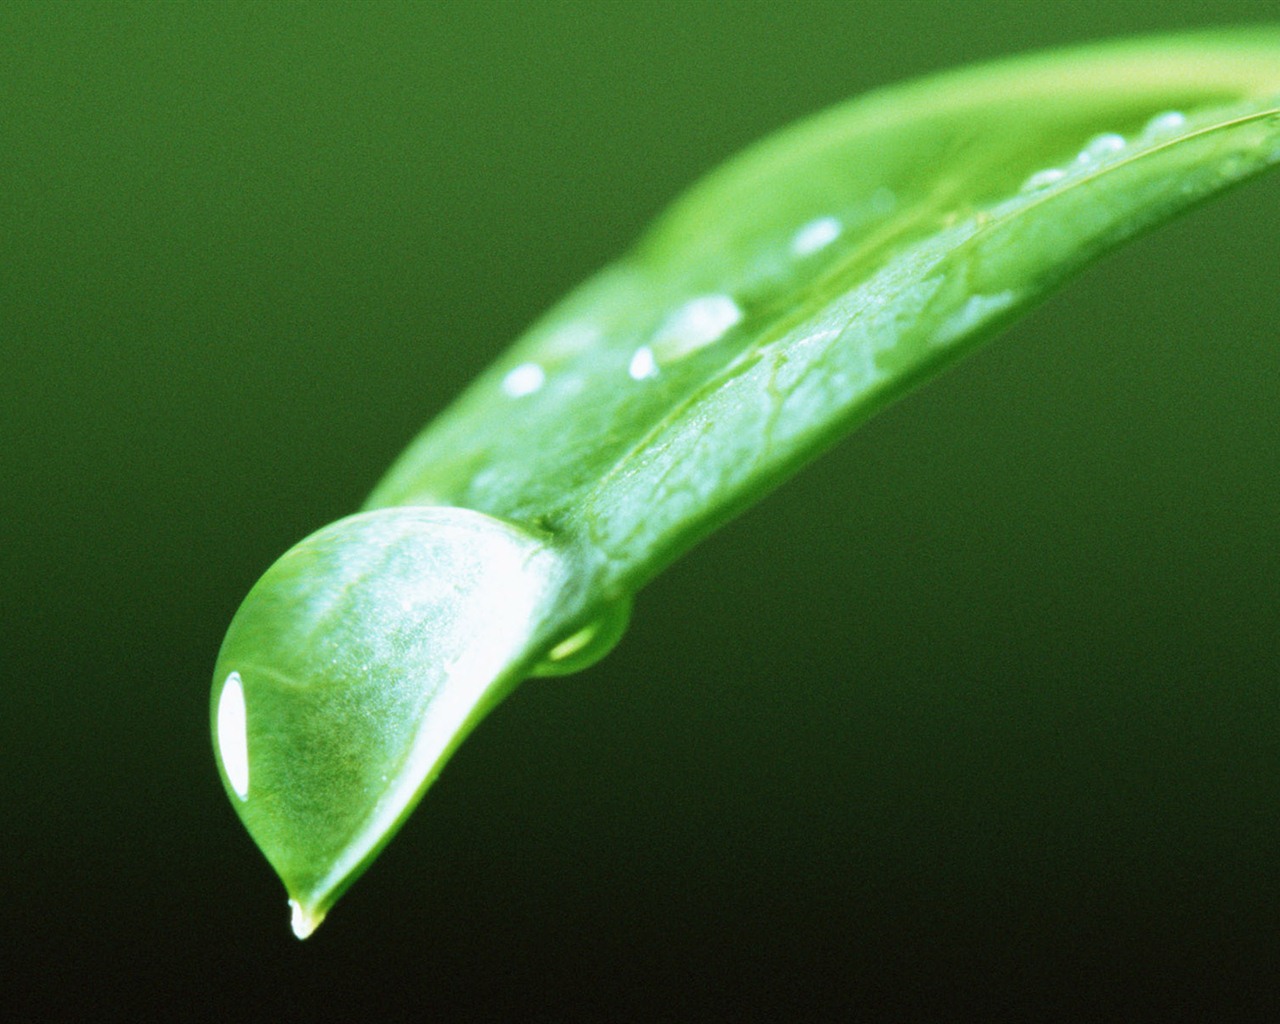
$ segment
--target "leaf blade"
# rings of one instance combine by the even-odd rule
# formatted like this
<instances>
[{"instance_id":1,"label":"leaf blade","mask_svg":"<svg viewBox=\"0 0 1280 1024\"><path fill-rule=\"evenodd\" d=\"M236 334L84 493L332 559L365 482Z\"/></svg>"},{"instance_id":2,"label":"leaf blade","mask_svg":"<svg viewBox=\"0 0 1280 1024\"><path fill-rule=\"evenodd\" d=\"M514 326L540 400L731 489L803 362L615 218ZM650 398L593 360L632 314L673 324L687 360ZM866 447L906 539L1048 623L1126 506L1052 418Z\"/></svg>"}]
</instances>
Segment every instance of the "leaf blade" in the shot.
<instances>
[{"instance_id":1,"label":"leaf blade","mask_svg":"<svg viewBox=\"0 0 1280 1024\"><path fill-rule=\"evenodd\" d=\"M1057 267L1031 295L1001 303L1007 288L986 282L987 309L968 307L974 331L998 312L1004 322L1109 248L1279 160L1269 112L1280 103L1280 29L1266 28L1097 45L1073 51L1018 58L873 93L810 119L750 149L679 199L623 260L583 286L541 322L409 448L370 498L368 507L422 501L458 504L548 528L602 558L601 585L628 591L640 585L673 558L916 381L920 368L898 351L889 379L856 409L845 405L810 417L814 428L782 456L759 458L780 446L760 431L751 445L719 433L715 444L696 430L673 434L673 410L684 410L694 426L729 410L709 396L722 385L735 397L734 407L751 409L774 385L757 373L750 396L739 380L767 341L806 321L816 332L844 329L821 311L868 312L848 299L857 289L907 287L884 270L897 260L927 261L930 243L946 237L995 261L995 248L968 239L975 222L1002 215L1024 181L1074 159L1095 137L1134 139L1151 120L1176 109L1186 121L1149 134L1141 151L1166 153L1214 130L1221 154L1249 165L1184 193L1168 172L1164 192L1126 210L1131 229L1100 223L1074 254L1058 245ZM1221 131L1244 117L1264 136L1235 152ZM536 391L513 395L503 384L522 371L541 374ZM755 475L721 474L726 453L761 466ZM697 310L720 302L738 315L704 318L699 338ZM963 303L939 322L953 334L966 323ZM656 529L654 488L671 506L657 509L666 525ZM1071 189L1100 189L1098 178L1069 181ZM1081 192L1051 189L1057 207ZM682 320L685 350L664 362L662 348L679 349ZM843 365L837 372L856 380L858 367ZM1119 185L1118 163L1102 161ZM653 458L655 445L668 451L668 461ZM930 311L939 318L943 300L934 298ZM875 154L851 171L855 156ZM754 433L743 421L738 437Z\"/></svg>"},{"instance_id":2,"label":"leaf blade","mask_svg":"<svg viewBox=\"0 0 1280 1024\"><path fill-rule=\"evenodd\" d=\"M1280 161L1280 29L1101 45L965 70L858 99L767 140L711 176L671 208L628 256L572 293L414 442L356 515L316 533L282 557L244 601L219 655L211 713L217 755L233 804L291 890L298 934L307 934L398 828L467 732L524 676L574 670L601 656L625 627L630 595L680 553L881 408L965 353L1102 253Z\"/></svg>"}]
</instances>

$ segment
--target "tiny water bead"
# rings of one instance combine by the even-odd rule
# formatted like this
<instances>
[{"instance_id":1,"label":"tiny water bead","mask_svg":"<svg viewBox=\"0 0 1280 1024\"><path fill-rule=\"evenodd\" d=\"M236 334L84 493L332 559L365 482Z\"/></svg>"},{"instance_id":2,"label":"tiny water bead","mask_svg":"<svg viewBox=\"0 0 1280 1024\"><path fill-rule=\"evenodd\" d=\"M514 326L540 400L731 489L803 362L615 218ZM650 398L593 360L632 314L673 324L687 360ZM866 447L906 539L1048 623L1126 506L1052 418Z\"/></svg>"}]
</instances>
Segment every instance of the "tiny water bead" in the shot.
<instances>
[{"instance_id":1,"label":"tiny water bead","mask_svg":"<svg viewBox=\"0 0 1280 1024\"><path fill-rule=\"evenodd\" d=\"M532 362L527 362L517 366L506 374L502 382L502 389L509 396L515 398L524 397L535 393L542 388L546 378L545 372L539 364Z\"/></svg>"},{"instance_id":2,"label":"tiny water bead","mask_svg":"<svg viewBox=\"0 0 1280 1024\"><path fill-rule=\"evenodd\" d=\"M724 294L710 294L696 297L680 305L662 322L648 344L642 345L633 352L627 367L628 374L634 381L645 381L659 376L662 364L671 364L715 343L743 319L743 311L731 296Z\"/></svg>"},{"instance_id":3,"label":"tiny water bead","mask_svg":"<svg viewBox=\"0 0 1280 1024\"><path fill-rule=\"evenodd\" d=\"M1187 115L1177 110L1169 110L1156 115L1149 120L1142 130L1141 135L1145 138L1159 137L1173 134L1183 129L1187 123Z\"/></svg>"},{"instance_id":4,"label":"tiny water bead","mask_svg":"<svg viewBox=\"0 0 1280 1024\"><path fill-rule=\"evenodd\" d=\"M649 346L641 346L633 355L628 366L628 374L633 380L640 381L658 376L658 368L654 352Z\"/></svg>"},{"instance_id":5,"label":"tiny water bead","mask_svg":"<svg viewBox=\"0 0 1280 1024\"><path fill-rule=\"evenodd\" d=\"M1020 188L1021 192L1038 192L1063 182L1074 175L1087 170L1092 170L1107 159L1125 150L1128 144L1121 134L1108 132L1095 136L1084 145L1068 167L1055 166L1036 171L1027 177Z\"/></svg>"},{"instance_id":6,"label":"tiny water bead","mask_svg":"<svg viewBox=\"0 0 1280 1024\"><path fill-rule=\"evenodd\" d=\"M1067 177L1067 172L1061 168L1053 167L1038 171L1029 176L1020 189L1024 192L1035 192L1049 187L1061 181Z\"/></svg>"},{"instance_id":7,"label":"tiny water bead","mask_svg":"<svg viewBox=\"0 0 1280 1024\"><path fill-rule=\"evenodd\" d=\"M792 239L791 248L794 254L801 257L809 255L827 247L840 236L842 229L841 223L836 217L826 216L811 221L801 227Z\"/></svg>"},{"instance_id":8,"label":"tiny water bead","mask_svg":"<svg viewBox=\"0 0 1280 1024\"><path fill-rule=\"evenodd\" d=\"M1110 160L1142 147L1154 147L1189 131L1195 125L1191 117L1183 110L1169 109L1151 116L1134 137L1131 142L1118 132L1104 132L1089 139L1068 165L1049 167L1035 172L1028 176L1020 188L1020 192L1038 192L1073 178L1077 175L1094 170Z\"/></svg>"},{"instance_id":9,"label":"tiny water bead","mask_svg":"<svg viewBox=\"0 0 1280 1024\"><path fill-rule=\"evenodd\" d=\"M575 357L589 350L601 340L602 333L599 327L587 321L573 321L561 325L540 339L537 349L547 360L554 361Z\"/></svg>"},{"instance_id":10,"label":"tiny water bead","mask_svg":"<svg viewBox=\"0 0 1280 1024\"><path fill-rule=\"evenodd\" d=\"M717 341L742 320L743 312L734 300L727 294L711 294L697 297L680 306L662 325L654 337L652 347L655 359L664 362L675 361Z\"/></svg>"},{"instance_id":11,"label":"tiny water bead","mask_svg":"<svg viewBox=\"0 0 1280 1024\"><path fill-rule=\"evenodd\" d=\"M1092 138L1076 156L1075 162L1080 165L1093 165L1124 150L1126 146L1126 140L1122 135L1115 133L1104 133Z\"/></svg>"},{"instance_id":12,"label":"tiny water bead","mask_svg":"<svg viewBox=\"0 0 1280 1024\"><path fill-rule=\"evenodd\" d=\"M1125 136L1116 132L1104 132L1089 138L1066 166L1052 166L1034 172L1025 179L1019 191L1025 193L1038 192L1096 170L1110 160L1124 154L1132 148ZM1150 143L1160 137L1173 134L1185 125L1187 116L1177 111L1167 111L1151 118L1136 139L1137 143Z\"/></svg>"}]
</instances>

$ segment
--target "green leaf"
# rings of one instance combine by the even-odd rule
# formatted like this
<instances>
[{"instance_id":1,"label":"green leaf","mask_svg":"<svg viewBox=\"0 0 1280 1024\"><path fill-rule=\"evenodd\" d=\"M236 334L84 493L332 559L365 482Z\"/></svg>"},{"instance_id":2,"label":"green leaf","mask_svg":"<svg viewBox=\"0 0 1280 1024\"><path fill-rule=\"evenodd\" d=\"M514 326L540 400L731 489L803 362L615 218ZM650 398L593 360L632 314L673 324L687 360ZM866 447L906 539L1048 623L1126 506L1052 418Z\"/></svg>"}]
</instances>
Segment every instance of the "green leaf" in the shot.
<instances>
[{"instance_id":1,"label":"green leaf","mask_svg":"<svg viewBox=\"0 0 1280 1024\"><path fill-rule=\"evenodd\" d=\"M371 496L366 511L325 528L284 555L252 590L233 621L216 665L212 709L218 761L232 802L290 892L297 934L306 935L400 825L461 739L524 676L575 670L603 656L623 632L633 593L670 561L880 408L979 343L1106 251L1280 161L1280 29L1252 30L1109 44L1004 62L881 91L831 110L765 141L710 176L665 214L631 254L568 296L411 445Z\"/></svg>"}]
</instances>

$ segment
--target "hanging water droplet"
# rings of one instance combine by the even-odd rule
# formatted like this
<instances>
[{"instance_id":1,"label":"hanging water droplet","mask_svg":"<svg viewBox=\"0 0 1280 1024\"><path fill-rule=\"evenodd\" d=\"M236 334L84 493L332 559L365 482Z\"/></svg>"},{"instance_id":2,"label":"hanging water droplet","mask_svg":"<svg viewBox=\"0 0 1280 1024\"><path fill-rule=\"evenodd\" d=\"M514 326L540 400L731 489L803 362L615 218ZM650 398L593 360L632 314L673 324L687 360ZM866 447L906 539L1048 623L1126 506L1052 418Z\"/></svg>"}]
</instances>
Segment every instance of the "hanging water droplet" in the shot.
<instances>
[{"instance_id":1,"label":"hanging water droplet","mask_svg":"<svg viewBox=\"0 0 1280 1024\"><path fill-rule=\"evenodd\" d=\"M630 620L632 601L628 598L612 602L594 621L553 646L544 659L535 665L530 674L536 676L556 676L574 673L589 667L605 657L616 645L624 634Z\"/></svg>"},{"instance_id":2,"label":"hanging water droplet","mask_svg":"<svg viewBox=\"0 0 1280 1024\"><path fill-rule=\"evenodd\" d=\"M541 389L545 381L545 372L539 364L531 362L526 362L514 368L505 375L502 382L502 389L509 397L523 397L534 393Z\"/></svg>"},{"instance_id":3,"label":"hanging water droplet","mask_svg":"<svg viewBox=\"0 0 1280 1024\"><path fill-rule=\"evenodd\" d=\"M296 937L301 940L308 938L324 920L325 911L311 912L295 899L289 899L288 903L291 911L291 928Z\"/></svg>"},{"instance_id":4,"label":"hanging water droplet","mask_svg":"<svg viewBox=\"0 0 1280 1024\"><path fill-rule=\"evenodd\" d=\"M517 680L511 675L538 642L540 624L555 605L568 569L542 539L509 523L464 509L403 507L375 510L341 520L301 542L274 564L250 592L234 618L219 654L212 711L220 765L238 814L288 888L294 930L301 937L313 931L334 901L400 824L459 741ZM248 752L252 752L252 788L248 785Z\"/></svg>"}]
</instances>

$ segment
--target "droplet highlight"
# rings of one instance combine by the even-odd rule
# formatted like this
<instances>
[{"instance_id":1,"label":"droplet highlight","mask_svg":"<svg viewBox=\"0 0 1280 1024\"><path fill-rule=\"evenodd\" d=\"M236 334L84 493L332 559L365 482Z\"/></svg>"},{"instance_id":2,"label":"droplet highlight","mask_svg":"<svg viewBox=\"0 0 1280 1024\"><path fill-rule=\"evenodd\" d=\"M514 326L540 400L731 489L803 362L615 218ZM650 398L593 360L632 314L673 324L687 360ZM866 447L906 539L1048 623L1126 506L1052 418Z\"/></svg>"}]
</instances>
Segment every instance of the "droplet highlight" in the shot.
<instances>
[{"instance_id":1,"label":"droplet highlight","mask_svg":"<svg viewBox=\"0 0 1280 1024\"><path fill-rule=\"evenodd\" d=\"M834 217L827 216L810 221L798 230L792 240L791 247L794 254L803 257L814 253L828 246L840 236L842 229L840 221Z\"/></svg>"},{"instance_id":2,"label":"droplet highlight","mask_svg":"<svg viewBox=\"0 0 1280 1024\"><path fill-rule=\"evenodd\" d=\"M219 654L210 706L210 728L229 799L294 900L293 923L296 934L307 935L400 824L466 732L510 687L517 667L541 652L540 625L559 599L569 569L541 536L502 520L461 508L407 506L370 510L339 521L296 544L264 574L236 613ZM251 776L245 738L246 711L252 746Z\"/></svg>"},{"instance_id":3,"label":"droplet highlight","mask_svg":"<svg viewBox=\"0 0 1280 1024\"><path fill-rule=\"evenodd\" d=\"M1091 139L1076 157L1076 163L1086 165L1098 162L1125 149L1126 141L1123 136L1116 133L1103 133Z\"/></svg>"},{"instance_id":4,"label":"droplet highlight","mask_svg":"<svg viewBox=\"0 0 1280 1024\"><path fill-rule=\"evenodd\" d=\"M717 341L743 319L743 312L730 296L723 294L712 294L694 298L677 309L661 326L654 338L652 348L655 359L665 362L674 361Z\"/></svg>"},{"instance_id":5,"label":"droplet highlight","mask_svg":"<svg viewBox=\"0 0 1280 1024\"><path fill-rule=\"evenodd\" d=\"M297 939L304 940L310 936L323 921L325 916L324 912L313 912L304 907L300 902L294 899L288 900L291 911L291 928Z\"/></svg>"},{"instance_id":6,"label":"droplet highlight","mask_svg":"<svg viewBox=\"0 0 1280 1024\"><path fill-rule=\"evenodd\" d=\"M1144 126L1142 134L1147 137L1169 135L1182 129L1187 124L1187 117L1183 112L1175 110L1169 110L1156 115Z\"/></svg>"},{"instance_id":7,"label":"droplet highlight","mask_svg":"<svg viewBox=\"0 0 1280 1024\"><path fill-rule=\"evenodd\" d=\"M553 646L543 659L533 666L530 674L543 677L566 675L580 671L593 665L607 655L622 638L630 621L631 599L621 599L611 603L590 623Z\"/></svg>"},{"instance_id":8,"label":"droplet highlight","mask_svg":"<svg viewBox=\"0 0 1280 1024\"><path fill-rule=\"evenodd\" d=\"M539 391L545 382L545 372L539 364L531 362L527 362L516 367L506 374L502 382L502 388L505 394L514 398L524 397Z\"/></svg>"},{"instance_id":9,"label":"droplet highlight","mask_svg":"<svg viewBox=\"0 0 1280 1024\"><path fill-rule=\"evenodd\" d=\"M698 344L709 343L719 339L729 329L742 319L742 311L729 295L715 294L697 298L689 302L678 311L670 328L673 333L678 333Z\"/></svg>"},{"instance_id":10,"label":"droplet highlight","mask_svg":"<svg viewBox=\"0 0 1280 1024\"><path fill-rule=\"evenodd\" d=\"M1021 187L1021 191L1026 192L1040 191L1051 186L1064 179L1068 175L1064 169L1054 167L1037 171L1028 178Z\"/></svg>"},{"instance_id":11,"label":"droplet highlight","mask_svg":"<svg viewBox=\"0 0 1280 1024\"><path fill-rule=\"evenodd\" d=\"M640 381L657 376L658 370L656 358L652 349L648 346L642 346L634 354L629 364L628 369L629 376L634 380Z\"/></svg>"},{"instance_id":12,"label":"droplet highlight","mask_svg":"<svg viewBox=\"0 0 1280 1024\"><path fill-rule=\"evenodd\" d=\"M1031 174L1020 187L1020 192L1025 193L1037 192L1051 187L1070 177L1086 173L1096 165L1125 150L1128 144L1123 136L1117 133L1102 133L1090 139L1067 167L1049 167Z\"/></svg>"},{"instance_id":13,"label":"droplet highlight","mask_svg":"<svg viewBox=\"0 0 1280 1024\"><path fill-rule=\"evenodd\" d=\"M243 686L239 672L232 671L226 679L219 700L217 714L217 735L219 752L226 778L232 789L241 800L247 800L249 788L249 764L247 744L247 720Z\"/></svg>"}]
</instances>

